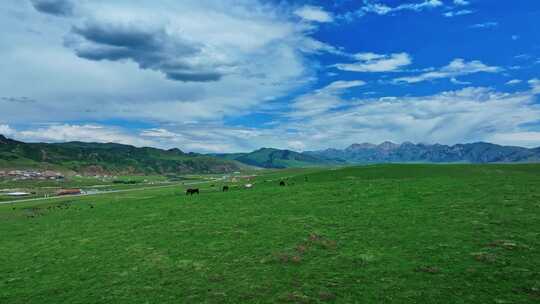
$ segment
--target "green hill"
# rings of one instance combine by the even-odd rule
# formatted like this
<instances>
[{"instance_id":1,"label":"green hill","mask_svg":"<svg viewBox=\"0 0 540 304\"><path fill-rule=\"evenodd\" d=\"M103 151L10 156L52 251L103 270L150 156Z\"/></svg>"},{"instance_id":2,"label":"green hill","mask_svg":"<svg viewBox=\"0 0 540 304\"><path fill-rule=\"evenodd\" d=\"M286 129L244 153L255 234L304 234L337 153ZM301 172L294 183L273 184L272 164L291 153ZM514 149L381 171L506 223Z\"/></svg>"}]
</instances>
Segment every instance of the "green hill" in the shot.
<instances>
[{"instance_id":1,"label":"green hill","mask_svg":"<svg viewBox=\"0 0 540 304\"><path fill-rule=\"evenodd\" d=\"M230 160L235 160L244 164L254 166L265 168L290 168L309 167L325 165L334 165L343 164L344 162L339 160L300 153L288 150L282 150L270 148L261 148L261 149L248 153L218 154L214 154L214 156Z\"/></svg>"},{"instance_id":2,"label":"green hill","mask_svg":"<svg viewBox=\"0 0 540 304\"><path fill-rule=\"evenodd\" d=\"M185 153L178 149L165 150L146 147L142 148L126 145L110 143L93 143L73 142L52 144L44 143L26 143L9 139L0 134L0 168L7 169L19 169L42 168L73 171L86 174L121 173L137 174L198 173L219 173L236 171L240 169L242 165L236 162L194 153Z\"/></svg>"}]
</instances>

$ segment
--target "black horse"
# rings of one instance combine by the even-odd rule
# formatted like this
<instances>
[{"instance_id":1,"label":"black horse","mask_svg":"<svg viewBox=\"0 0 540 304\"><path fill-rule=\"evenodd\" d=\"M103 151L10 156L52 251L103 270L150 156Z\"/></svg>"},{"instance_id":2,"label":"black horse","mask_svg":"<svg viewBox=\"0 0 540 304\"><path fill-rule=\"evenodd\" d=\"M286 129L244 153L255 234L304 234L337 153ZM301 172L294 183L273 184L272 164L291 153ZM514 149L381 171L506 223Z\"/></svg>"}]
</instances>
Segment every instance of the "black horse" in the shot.
<instances>
[{"instance_id":1,"label":"black horse","mask_svg":"<svg viewBox=\"0 0 540 304\"><path fill-rule=\"evenodd\" d=\"M282 186L286 186L285 182L284 181L280 181L279 185Z\"/></svg>"},{"instance_id":2,"label":"black horse","mask_svg":"<svg viewBox=\"0 0 540 304\"><path fill-rule=\"evenodd\" d=\"M199 189L197 188L190 188L186 190L186 195L200 194Z\"/></svg>"},{"instance_id":3,"label":"black horse","mask_svg":"<svg viewBox=\"0 0 540 304\"><path fill-rule=\"evenodd\" d=\"M228 192L229 190L229 186L223 186L222 191L224 192Z\"/></svg>"}]
</instances>

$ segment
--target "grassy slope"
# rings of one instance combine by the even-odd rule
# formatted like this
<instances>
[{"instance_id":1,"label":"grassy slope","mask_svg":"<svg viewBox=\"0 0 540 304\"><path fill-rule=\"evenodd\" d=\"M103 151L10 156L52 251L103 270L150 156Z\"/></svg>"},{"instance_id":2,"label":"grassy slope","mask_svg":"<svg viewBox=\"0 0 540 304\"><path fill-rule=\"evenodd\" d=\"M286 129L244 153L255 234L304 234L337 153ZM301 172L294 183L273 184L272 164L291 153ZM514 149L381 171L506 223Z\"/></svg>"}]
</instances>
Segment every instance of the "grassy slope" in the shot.
<instances>
[{"instance_id":1,"label":"grassy slope","mask_svg":"<svg viewBox=\"0 0 540 304\"><path fill-rule=\"evenodd\" d=\"M228 193L215 192L214 188L205 188L199 197L185 197L179 189L161 189L72 200L70 209L48 211L43 204L40 210L24 210L22 204L14 211L11 206L0 206L0 275L0 303L273 303L277 302L396 303L532 303L540 299L540 165L439 166L421 165L385 165L320 171L314 169L276 172L262 178L251 191L234 189ZM288 187L279 187L275 184L281 175L291 176ZM308 182L301 176L292 176L308 172ZM43 213L40 217L26 218L34 213Z\"/></svg>"},{"instance_id":2,"label":"grassy slope","mask_svg":"<svg viewBox=\"0 0 540 304\"><path fill-rule=\"evenodd\" d=\"M335 165L340 163L335 160L326 159L287 150L282 150L270 148L261 148L261 149L248 153L219 154L215 155L224 159L235 160L248 165L266 168L292 168L311 167L325 165Z\"/></svg>"}]
</instances>

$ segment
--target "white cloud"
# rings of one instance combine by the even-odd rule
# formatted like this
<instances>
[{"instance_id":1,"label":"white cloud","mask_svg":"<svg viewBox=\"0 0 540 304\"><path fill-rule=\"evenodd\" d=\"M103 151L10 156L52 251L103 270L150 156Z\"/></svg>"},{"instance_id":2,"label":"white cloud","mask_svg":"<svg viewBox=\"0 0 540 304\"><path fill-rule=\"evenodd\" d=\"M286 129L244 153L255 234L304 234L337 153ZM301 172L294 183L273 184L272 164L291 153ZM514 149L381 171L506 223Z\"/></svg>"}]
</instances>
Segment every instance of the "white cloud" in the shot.
<instances>
[{"instance_id":1,"label":"white cloud","mask_svg":"<svg viewBox=\"0 0 540 304\"><path fill-rule=\"evenodd\" d=\"M351 88L363 86L367 83L358 79L354 81L336 81L326 86L311 93L305 94L300 96L295 99L292 106L293 112L289 115L296 118L319 115L337 107L343 105L344 101L341 97L341 95Z\"/></svg>"},{"instance_id":2,"label":"white cloud","mask_svg":"<svg viewBox=\"0 0 540 304\"><path fill-rule=\"evenodd\" d=\"M319 91L331 92L334 92L355 87L362 86L366 84L364 81L359 80L355 80L353 81L337 81L333 82L324 88Z\"/></svg>"},{"instance_id":3,"label":"white cloud","mask_svg":"<svg viewBox=\"0 0 540 304\"><path fill-rule=\"evenodd\" d=\"M415 83L432 80L447 78L454 78L460 76L482 72L492 73L496 73L502 71L501 67L489 66L481 62L476 60L467 62L463 59L455 59L446 66L439 69L421 74L416 76L402 77L394 79L394 83Z\"/></svg>"},{"instance_id":4,"label":"white cloud","mask_svg":"<svg viewBox=\"0 0 540 304\"><path fill-rule=\"evenodd\" d=\"M498 133L491 135L486 138L487 141L496 142L500 144L506 145L517 146L529 147L533 148L540 147L540 132L511 132L509 133Z\"/></svg>"},{"instance_id":5,"label":"white cloud","mask_svg":"<svg viewBox=\"0 0 540 304\"><path fill-rule=\"evenodd\" d=\"M310 21L324 23L331 22L333 21L333 17L331 13L327 12L321 7L312 6L306 5L296 10L294 13L298 16L305 20Z\"/></svg>"},{"instance_id":6,"label":"white cloud","mask_svg":"<svg viewBox=\"0 0 540 304\"><path fill-rule=\"evenodd\" d=\"M394 10L390 7L386 5L377 3L373 3L375 4L367 4L367 5L363 7L362 11L365 12L369 12L374 13L380 15L385 15L393 11Z\"/></svg>"},{"instance_id":7,"label":"white cloud","mask_svg":"<svg viewBox=\"0 0 540 304\"><path fill-rule=\"evenodd\" d=\"M460 85L470 85L471 83L472 82L461 81L455 78L451 78L450 80L453 84Z\"/></svg>"},{"instance_id":8,"label":"white cloud","mask_svg":"<svg viewBox=\"0 0 540 304\"><path fill-rule=\"evenodd\" d=\"M424 2L418 3L402 4L395 9L400 10L411 10L418 11L422 10L426 8L433 8L443 6L443 2L439 0L425 0Z\"/></svg>"},{"instance_id":9,"label":"white cloud","mask_svg":"<svg viewBox=\"0 0 540 304\"><path fill-rule=\"evenodd\" d=\"M288 149L290 149L296 151L302 151L306 149L306 144L299 140L294 140L292 141L288 141L287 143Z\"/></svg>"},{"instance_id":10,"label":"white cloud","mask_svg":"<svg viewBox=\"0 0 540 304\"><path fill-rule=\"evenodd\" d=\"M144 130L139 134L144 137L148 137L153 138L151 137L162 138L172 138L177 137L177 134L162 128L152 128L154 129L150 129Z\"/></svg>"},{"instance_id":11,"label":"white cloud","mask_svg":"<svg viewBox=\"0 0 540 304\"><path fill-rule=\"evenodd\" d=\"M337 69L354 72L385 72L398 71L403 67L411 64L412 60L409 54L405 53L398 53L386 55L371 53L358 53L352 57L358 61L353 63L342 63L334 65Z\"/></svg>"},{"instance_id":12,"label":"white cloud","mask_svg":"<svg viewBox=\"0 0 540 304\"><path fill-rule=\"evenodd\" d=\"M470 4L470 2L465 0L455 0L453 1L455 5L462 6L466 6Z\"/></svg>"},{"instance_id":13,"label":"white cloud","mask_svg":"<svg viewBox=\"0 0 540 304\"><path fill-rule=\"evenodd\" d=\"M512 79L514 80L511 80L507 82L506 81L506 85L514 85L522 83L522 80L516 79Z\"/></svg>"},{"instance_id":14,"label":"white cloud","mask_svg":"<svg viewBox=\"0 0 540 304\"><path fill-rule=\"evenodd\" d=\"M468 15L474 13L474 11L470 10L461 10L457 11L450 11L443 14L444 16L449 18L459 16Z\"/></svg>"},{"instance_id":15,"label":"white cloud","mask_svg":"<svg viewBox=\"0 0 540 304\"><path fill-rule=\"evenodd\" d=\"M484 23L480 23L469 26L471 27L469 28L484 29L494 28L498 26L498 22L486 22Z\"/></svg>"},{"instance_id":16,"label":"white cloud","mask_svg":"<svg viewBox=\"0 0 540 304\"><path fill-rule=\"evenodd\" d=\"M426 0L419 3L406 3L395 7L391 7L383 4L377 3L369 3L368 1L362 9L365 12L369 12L381 15L385 15L389 13L394 12L405 10L420 11L429 8L433 8L438 7L443 5L442 1L438 0Z\"/></svg>"},{"instance_id":17,"label":"white cloud","mask_svg":"<svg viewBox=\"0 0 540 304\"><path fill-rule=\"evenodd\" d=\"M397 12L402 11L410 11L419 12L423 11L427 9L431 9L444 6L443 2L439 0L425 0L421 2L414 2L406 3L396 6L392 7L381 3L364 0L364 5L359 9L355 11L349 12L338 16L339 19L342 19L347 21L351 21L357 18L363 17L367 14L371 13L379 15L386 15Z\"/></svg>"},{"instance_id":18,"label":"white cloud","mask_svg":"<svg viewBox=\"0 0 540 304\"><path fill-rule=\"evenodd\" d=\"M51 125L28 130L15 131L11 134L17 139L30 142L63 142L74 141L95 142L106 143L111 142L139 146L151 146L156 144L151 141L143 139L137 136L128 134L128 133L118 128L96 125L77 125L63 124L61 125Z\"/></svg>"},{"instance_id":19,"label":"white cloud","mask_svg":"<svg viewBox=\"0 0 540 304\"><path fill-rule=\"evenodd\" d=\"M534 94L540 94L540 79L535 78L528 81L529 86L530 84L531 89Z\"/></svg>"},{"instance_id":20,"label":"white cloud","mask_svg":"<svg viewBox=\"0 0 540 304\"><path fill-rule=\"evenodd\" d=\"M15 134L15 130L13 129L8 125L4 124L0 124L0 135L3 135L7 137L13 136Z\"/></svg>"}]
</instances>

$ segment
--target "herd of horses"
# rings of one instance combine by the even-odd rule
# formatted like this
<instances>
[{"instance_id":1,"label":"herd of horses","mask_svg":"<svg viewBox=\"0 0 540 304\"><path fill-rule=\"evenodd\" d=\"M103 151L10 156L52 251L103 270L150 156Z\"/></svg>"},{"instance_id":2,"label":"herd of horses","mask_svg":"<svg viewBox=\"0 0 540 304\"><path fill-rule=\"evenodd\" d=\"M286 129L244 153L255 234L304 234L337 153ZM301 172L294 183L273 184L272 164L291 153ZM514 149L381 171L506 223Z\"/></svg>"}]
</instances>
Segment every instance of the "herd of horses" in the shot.
<instances>
[{"instance_id":1,"label":"herd of horses","mask_svg":"<svg viewBox=\"0 0 540 304\"><path fill-rule=\"evenodd\" d=\"M195 194L199 195L200 193L200 192L199 188L188 188L186 191L186 195L190 195L191 196ZM225 185L222 188L222 192L227 192L230 190L229 186ZM249 189L253 187L253 184L248 184L244 185L244 188ZM280 181L279 186L282 186L280 187L286 186L286 185L285 181ZM306 179L307 181L307 178Z\"/></svg>"}]
</instances>

